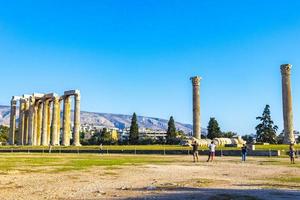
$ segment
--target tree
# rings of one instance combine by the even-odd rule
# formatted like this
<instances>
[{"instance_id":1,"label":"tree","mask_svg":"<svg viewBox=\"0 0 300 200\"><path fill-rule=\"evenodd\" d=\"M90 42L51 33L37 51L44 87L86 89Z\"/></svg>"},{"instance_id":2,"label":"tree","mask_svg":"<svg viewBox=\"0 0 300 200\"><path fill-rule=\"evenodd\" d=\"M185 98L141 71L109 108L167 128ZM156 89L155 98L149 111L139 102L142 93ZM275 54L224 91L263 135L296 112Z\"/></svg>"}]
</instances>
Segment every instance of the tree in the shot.
<instances>
[{"instance_id":1,"label":"tree","mask_svg":"<svg viewBox=\"0 0 300 200\"><path fill-rule=\"evenodd\" d=\"M133 113L131 124L130 128L129 139L130 144L138 144L139 136L139 128L138 126L136 113Z\"/></svg>"},{"instance_id":2,"label":"tree","mask_svg":"<svg viewBox=\"0 0 300 200\"><path fill-rule=\"evenodd\" d=\"M283 144L284 140L284 129L276 138L277 145L278 144Z\"/></svg>"},{"instance_id":3,"label":"tree","mask_svg":"<svg viewBox=\"0 0 300 200\"><path fill-rule=\"evenodd\" d=\"M0 142L3 143L7 143L8 141L9 127L1 125L0 126Z\"/></svg>"},{"instance_id":4,"label":"tree","mask_svg":"<svg viewBox=\"0 0 300 200\"><path fill-rule=\"evenodd\" d=\"M245 142L246 141L247 144L249 144L253 143L255 138L254 137L256 136L252 135L246 135L242 136L242 138Z\"/></svg>"},{"instance_id":5,"label":"tree","mask_svg":"<svg viewBox=\"0 0 300 200\"><path fill-rule=\"evenodd\" d=\"M111 144L111 135L109 131L108 132L107 128L103 128L103 130L101 132L100 142L103 144Z\"/></svg>"},{"instance_id":6,"label":"tree","mask_svg":"<svg viewBox=\"0 0 300 200\"><path fill-rule=\"evenodd\" d=\"M215 118L210 118L210 120L207 128L208 134L207 133L207 138L212 139L216 138L221 137L221 131L217 121Z\"/></svg>"},{"instance_id":7,"label":"tree","mask_svg":"<svg viewBox=\"0 0 300 200\"><path fill-rule=\"evenodd\" d=\"M256 117L257 120L260 120L260 122L256 127L256 138L257 142L260 142L273 144L277 143L276 138L276 132L278 129L278 128L274 123L271 118L270 106L268 105L266 105L264 109L263 113L261 117Z\"/></svg>"},{"instance_id":8,"label":"tree","mask_svg":"<svg viewBox=\"0 0 300 200\"><path fill-rule=\"evenodd\" d=\"M175 122L173 116L171 116L168 123L167 137L166 140L167 138L167 143L170 144L172 144L177 135L176 131Z\"/></svg>"},{"instance_id":9,"label":"tree","mask_svg":"<svg viewBox=\"0 0 300 200\"><path fill-rule=\"evenodd\" d=\"M98 131L94 133L88 141L88 144L91 145L100 145L101 141L101 133L102 132Z\"/></svg>"},{"instance_id":10,"label":"tree","mask_svg":"<svg viewBox=\"0 0 300 200\"><path fill-rule=\"evenodd\" d=\"M221 137L228 138L232 138L237 136L237 133L230 131L228 132L223 132L221 133Z\"/></svg>"}]
</instances>

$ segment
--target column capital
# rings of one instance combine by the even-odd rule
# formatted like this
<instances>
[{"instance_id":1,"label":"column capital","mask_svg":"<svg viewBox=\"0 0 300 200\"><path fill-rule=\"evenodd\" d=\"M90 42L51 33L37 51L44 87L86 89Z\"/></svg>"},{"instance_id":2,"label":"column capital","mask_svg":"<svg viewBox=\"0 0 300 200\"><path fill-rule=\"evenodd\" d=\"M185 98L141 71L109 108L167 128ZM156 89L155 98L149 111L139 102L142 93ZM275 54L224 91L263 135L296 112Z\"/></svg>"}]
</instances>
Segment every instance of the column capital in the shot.
<instances>
[{"instance_id":1,"label":"column capital","mask_svg":"<svg viewBox=\"0 0 300 200\"><path fill-rule=\"evenodd\" d=\"M193 86L199 86L200 84L200 82L202 78L198 76L193 76L195 77L191 77L190 79L192 82Z\"/></svg>"},{"instance_id":2,"label":"column capital","mask_svg":"<svg viewBox=\"0 0 300 200\"><path fill-rule=\"evenodd\" d=\"M283 64L280 66L281 70L281 74L284 75L290 75L291 74L291 70L292 66L291 64Z\"/></svg>"}]
</instances>

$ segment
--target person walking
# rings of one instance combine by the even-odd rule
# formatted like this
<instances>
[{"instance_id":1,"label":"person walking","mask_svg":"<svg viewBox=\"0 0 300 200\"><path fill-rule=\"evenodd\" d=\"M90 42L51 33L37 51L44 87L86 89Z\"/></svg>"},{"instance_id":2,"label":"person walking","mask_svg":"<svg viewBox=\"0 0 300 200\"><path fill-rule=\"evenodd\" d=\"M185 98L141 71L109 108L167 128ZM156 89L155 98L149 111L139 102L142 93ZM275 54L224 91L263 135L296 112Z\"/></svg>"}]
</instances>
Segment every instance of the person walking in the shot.
<instances>
[{"instance_id":1,"label":"person walking","mask_svg":"<svg viewBox=\"0 0 300 200\"><path fill-rule=\"evenodd\" d=\"M295 156L296 152L295 147L294 148L294 143L290 143L289 152L289 153L291 164L295 164L295 158L296 154Z\"/></svg>"},{"instance_id":2,"label":"person walking","mask_svg":"<svg viewBox=\"0 0 300 200\"><path fill-rule=\"evenodd\" d=\"M209 150L209 153L207 162L213 162L215 155L215 150L216 146L213 141L212 141L210 145L208 146Z\"/></svg>"},{"instance_id":3,"label":"person walking","mask_svg":"<svg viewBox=\"0 0 300 200\"><path fill-rule=\"evenodd\" d=\"M242 162L245 162L246 161L247 151L248 151L247 148L246 144L244 144L241 149L242 151Z\"/></svg>"},{"instance_id":4,"label":"person walking","mask_svg":"<svg viewBox=\"0 0 300 200\"><path fill-rule=\"evenodd\" d=\"M199 155L198 157L199 153L199 145L197 141L196 140L195 138L192 143L192 146L193 150L192 148L193 157L193 161L196 162L196 161L199 162Z\"/></svg>"}]
</instances>

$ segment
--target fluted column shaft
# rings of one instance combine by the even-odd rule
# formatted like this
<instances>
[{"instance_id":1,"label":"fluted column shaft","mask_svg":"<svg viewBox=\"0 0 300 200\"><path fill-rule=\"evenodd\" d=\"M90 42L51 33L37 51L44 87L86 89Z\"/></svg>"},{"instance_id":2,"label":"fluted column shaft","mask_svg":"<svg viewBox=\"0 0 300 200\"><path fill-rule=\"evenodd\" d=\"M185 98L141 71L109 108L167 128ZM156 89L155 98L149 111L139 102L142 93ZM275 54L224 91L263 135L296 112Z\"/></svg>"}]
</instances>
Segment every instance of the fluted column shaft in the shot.
<instances>
[{"instance_id":1,"label":"fluted column shaft","mask_svg":"<svg viewBox=\"0 0 300 200\"><path fill-rule=\"evenodd\" d=\"M34 123L33 127L34 125L33 136L33 145L36 146L37 144L37 137L38 121L38 105L35 101L34 108L34 116L33 121L34 119L33 125Z\"/></svg>"},{"instance_id":2,"label":"fluted column shaft","mask_svg":"<svg viewBox=\"0 0 300 200\"><path fill-rule=\"evenodd\" d=\"M65 146L69 146L70 144L70 130L71 112L71 107L70 96L66 96L64 100L63 115L63 134L62 145Z\"/></svg>"},{"instance_id":3,"label":"fluted column shaft","mask_svg":"<svg viewBox=\"0 0 300 200\"><path fill-rule=\"evenodd\" d=\"M57 130L58 122L58 112L60 112L59 107L59 99L56 97L55 96L53 103L52 121L52 125L51 136L52 136L51 141L51 145L54 145L52 146L58 145L57 141L59 140L57 140L58 134Z\"/></svg>"},{"instance_id":4,"label":"fluted column shaft","mask_svg":"<svg viewBox=\"0 0 300 200\"><path fill-rule=\"evenodd\" d=\"M73 145L76 146L80 146L80 131L79 133L80 129L80 94L75 94L75 104L74 115L74 119L73 136Z\"/></svg>"},{"instance_id":5,"label":"fluted column shaft","mask_svg":"<svg viewBox=\"0 0 300 200\"><path fill-rule=\"evenodd\" d=\"M61 98L58 103L58 107L57 118L57 142L56 142L59 146L61 141L60 142L61 137L60 139L61 133Z\"/></svg>"},{"instance_id":6,"label":"fluted column shaft","mask_svg":"<svg viewBox=\"0 0 300 200\"><path fill-rule=\"evenodd\" d=\"M24 130L23 145L27 145L28 143L28 136L29 120L29 101L27 98L25 101L24 120L23 118L24 122Z\"/></svg>"},{"instance_id":7,"label":"fluted column shaft","mask_svg":"<svg viewBox=\"0 0 300 200\"><path fill-rule=\"evenodd\" d=\"M291 82L290 78L291 72L291 67L293 67L289 64L283 64L285 65L281 65L282 85L282 92L283 110L284 130L284 142L285 144L294 143L295 141L294 131L293 124L293 118L292 101Z\"/></svg>"},{"instance_id":8,"label":"fluted column shaft","mask_svg":"<svg viewBox=\"0 0 300 200\"><path fill-rule=\"evenodd\" d=\"M47 142L48 136L48 112L49 100L46 100L46 98L43 102L43 111L42 124L42 128L41 145L43 146L47 146L48 144L48 140Z\"/></svg>"},{"instance_id":9,"label":"fluted column shaft","mask_svg":"<svg viewBox=\"0 0 300 200\"><path fill-rule=\"evenodd\" d=\"M24 129L24 115L25 103L23 99L20 99L19 114L19 118L18 131L17 144L19 145L23 145Z\"/></svg>"},{"instance_id":10,"label":"fluted column shaft","mask_svg":"<svg viewBox=\"0 0 300 200\"><path fill-rule=\"evenodd\" d=\"M51 106L52 100L49 100L47 107L47 145L51 144L50 143L51 135Z\"/></svg>"},{"instance_id":11,"label":"fluted column shaft","mask_svg":"<svg viewBox=\"0 0 300 200\"><path fill-rule=\"evenodd\" d=\"M36 145L40 146L41 144L42 132L43 122L42 118L43 120L43 103L41 102L38 103L37 116L37 128L36 132L37 138Z\"/></svg>"},{"instance_id":12,"label":"fluted column shaft","mask_svg":"<svg viewBox=\"0 0 300 200\"><path fill-rule=\"evenodd\" d=\"M15 140L16 123L16 106L17 102L18 101L14 100L14 96L11 101L11 105L10 122L10 126L9 139L9 143L10 145L14 145L16 143L14 142Z\"/></svg>"},{"instance_id":13,"label":"fluted column shaft","mask_svg":"<svg viewBox=\"0 0 300 200\"><path fill-rule=\"evenodd\" d=\"M35 106L35 101L33 97L32 96L29 100L29 104L28 117L28 145L33 145L34 143L33 138L34 140L34 122Z\"/></svg>"},{"instance_id":14,"label":"fluted column shaft","mask_svg":"<svg viewBox=\"0 0 300 200\"><path fill-rule=\"evenodd\" d=\"M201 78L197 76L191 78L193 87L193 136L198 139L201 139L201 127L200 102L200 82Z\"/></svg>"}]
</instances>

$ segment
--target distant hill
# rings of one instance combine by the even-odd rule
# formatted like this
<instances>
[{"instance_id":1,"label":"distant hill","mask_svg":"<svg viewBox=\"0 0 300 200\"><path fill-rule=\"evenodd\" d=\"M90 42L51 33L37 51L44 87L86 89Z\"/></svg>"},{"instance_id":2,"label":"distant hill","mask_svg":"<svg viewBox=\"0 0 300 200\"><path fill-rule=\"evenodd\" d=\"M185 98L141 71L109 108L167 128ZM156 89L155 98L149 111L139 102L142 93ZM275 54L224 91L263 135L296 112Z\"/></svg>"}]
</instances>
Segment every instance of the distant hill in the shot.
<instances>
[{"instance_id":1,"label":"distant hill","mask_svg":"<svg viewBox=\"0 0 300 200\"><path fill-rule=\"evenodd\" d=\"M104 113L99 113L81 111L81 123L84 124L94 125L99 126L103 126L113 128L113 127L117 128L122 129L126 127L129 127L131 122L131 115L114 114ZM138 121L140 128L146 128L154 130L167 130L168 124L168 120L150 117L148 117L138 116ZM10 115L10 107L8 106L0 106L0 124L3 125L9 125ZM176 128L185 132L186 134L192 132L192 126L193 125L176 122Z\"/></svg>"}]
</instances>

